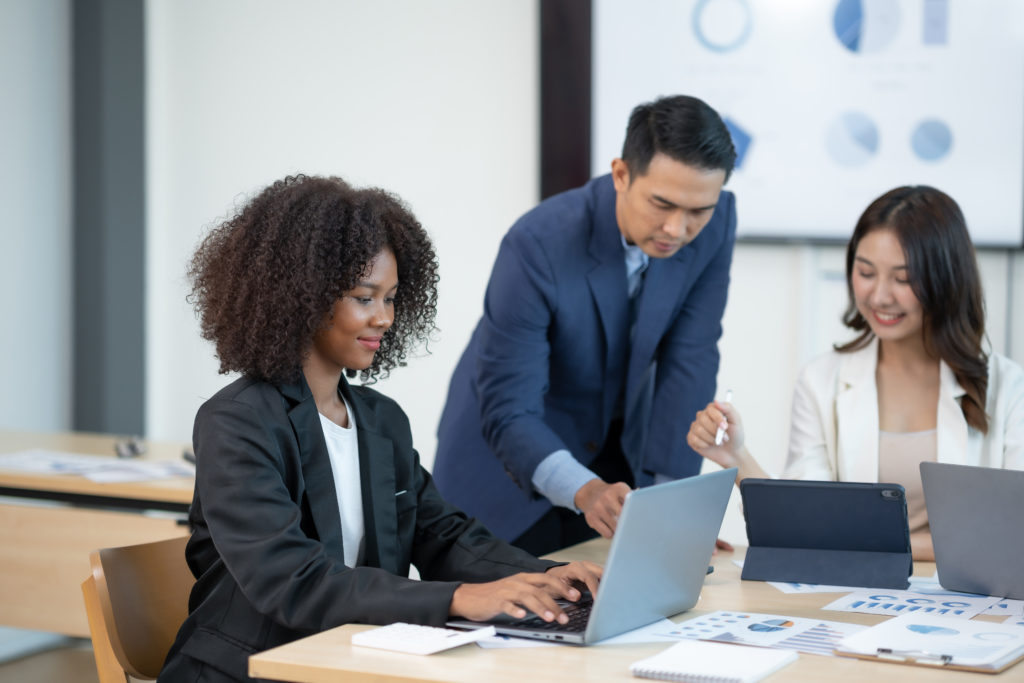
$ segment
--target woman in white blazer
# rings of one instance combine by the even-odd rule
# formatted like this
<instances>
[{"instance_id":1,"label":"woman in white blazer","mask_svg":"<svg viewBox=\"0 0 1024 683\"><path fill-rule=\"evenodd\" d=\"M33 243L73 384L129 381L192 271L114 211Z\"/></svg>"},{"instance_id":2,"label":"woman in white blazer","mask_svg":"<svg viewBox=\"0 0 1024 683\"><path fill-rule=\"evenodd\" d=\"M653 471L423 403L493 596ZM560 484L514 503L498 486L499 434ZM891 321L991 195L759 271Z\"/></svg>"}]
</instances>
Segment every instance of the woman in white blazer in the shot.
<instances>
[{"instance_id":1,"label":"woman in white blazer","mask_svg":"<svg viewBox=\"0 0 1024 683\"><path fill-rule=\"evenodd\" d=\"M914 558L934 559L918 466L922 460L1024 470L1024 369L1003 356L983 351L984 311L982 291L974 252L961 210L951 198L935 188L919 186L897 188L876 199L861 215L847 249L846 270L850 302L842 321L859 335L806 365L795 388L785 479L899 482L906 490ZM740 415L732 405L716 401L697 414L687 441L700 454L726 467L738 466L738 479L768 476L747 449ZM718 429L726 430L720 446L714 443Z\"/></svg>"}]
</instances>

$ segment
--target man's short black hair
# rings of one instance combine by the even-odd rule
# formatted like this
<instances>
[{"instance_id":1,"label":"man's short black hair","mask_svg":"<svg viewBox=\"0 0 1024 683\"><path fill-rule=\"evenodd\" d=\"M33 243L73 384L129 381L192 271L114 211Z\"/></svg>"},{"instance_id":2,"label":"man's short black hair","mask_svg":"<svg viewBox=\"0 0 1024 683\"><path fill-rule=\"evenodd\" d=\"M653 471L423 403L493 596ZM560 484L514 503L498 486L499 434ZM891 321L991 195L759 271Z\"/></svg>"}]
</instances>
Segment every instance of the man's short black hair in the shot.
<instances>
[{"instance_id":1,"label":"man's short black hair","mask_svg":"<svg viewBox=\"0 0 1024 683\"><path fill-rule=\"evenodd\" d=\"M628 166L631 180L646 173L652 158L659 152L687 165L704 170L724 170L728 179L735 164L736 154L730 133L718 113L704 102L696 97L677 95L638 105L631 113L621 156Z\"/></svg>"}]
</instances>

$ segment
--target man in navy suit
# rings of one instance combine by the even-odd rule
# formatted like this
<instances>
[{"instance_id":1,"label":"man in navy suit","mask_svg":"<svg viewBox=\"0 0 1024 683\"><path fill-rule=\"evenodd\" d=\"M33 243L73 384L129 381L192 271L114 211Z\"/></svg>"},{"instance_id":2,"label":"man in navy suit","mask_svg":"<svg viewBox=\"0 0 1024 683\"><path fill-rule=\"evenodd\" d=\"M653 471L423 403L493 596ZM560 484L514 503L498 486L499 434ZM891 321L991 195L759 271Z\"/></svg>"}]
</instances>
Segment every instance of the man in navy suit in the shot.
<instances>
[{"instance_id":1,"label":"man in navy suit","mask_svg":"<svg viewBox=\"0 0 1024 683\"><path fill-rule=\"evenodd\" d=\"M695 414L713 398L719 361L717 346L727 294L736 226L734 196L722 188L733 168L736 154L728 131L718 114L700 99L677 95L637 106L631 114L621 157L612 161L612 173L550 198L520 218L503 239L486 292L484 312L453 375L440 425L434 477L444 497L483 521L496 534L537 555L598 535L610 537L629 488L698 474L702 459L685 444L688 426Z\"/></svg>"}]
</instances>

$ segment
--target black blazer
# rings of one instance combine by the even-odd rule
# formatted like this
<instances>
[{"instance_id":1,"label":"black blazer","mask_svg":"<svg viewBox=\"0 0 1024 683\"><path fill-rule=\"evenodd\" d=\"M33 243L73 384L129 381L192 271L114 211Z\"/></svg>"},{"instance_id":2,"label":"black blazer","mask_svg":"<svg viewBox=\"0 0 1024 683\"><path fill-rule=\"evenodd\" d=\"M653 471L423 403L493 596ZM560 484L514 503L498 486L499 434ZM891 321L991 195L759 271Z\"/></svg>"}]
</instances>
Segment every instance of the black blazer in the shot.
<instances>
[{"instance_id":1,"label":"black blazer","mask_svg":"<svg viewBox=\"0 0 1024 683\"><path fill-rule=\"evenodd\" d=\"M506 544L442 499L414 451L407 417L394 401L371 389L340 384L339 389L352 408L357 428L365 528L364 565L353 568L344 565L340 516L330 461L313 397L305 381L279 386L242 377L217 393L199 409L192 436L197 460L195 493L189 516L193 532L186 550L187 561L197 581L190 597L189 612L160 674L160 682L247 680L248 655L345 623L387 624L396 621L440 625L446 621L453 592L461 582L489 581L523 571L543 571L554 566ZM424 581L406 579L411 564L416 566Z\"/></svg>"}]
</instances>

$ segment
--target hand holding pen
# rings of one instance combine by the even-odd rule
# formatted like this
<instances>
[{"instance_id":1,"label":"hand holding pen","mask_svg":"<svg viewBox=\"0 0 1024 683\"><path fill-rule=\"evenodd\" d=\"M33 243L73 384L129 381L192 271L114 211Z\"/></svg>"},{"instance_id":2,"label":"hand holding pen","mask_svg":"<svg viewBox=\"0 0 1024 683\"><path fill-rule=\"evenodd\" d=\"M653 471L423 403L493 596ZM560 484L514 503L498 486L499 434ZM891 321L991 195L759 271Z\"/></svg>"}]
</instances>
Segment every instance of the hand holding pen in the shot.
<instances>
[{"instance_id":1,"label":"hand holding pen","mask_svg":"<svg viewBox=\"0 0 1024 683\"><path fill-rule=\"evenodd\" d=\"M728 427L728 423L726 419L723 419L716 432L714 443L716 446L721 445L726 438L726 431ZM728 389L725 394L724 403L732 403L732 390Z\"/></svg>"},{"instance_id":2,"label":"hand holding pen","mask_svg":"<svg viewBox=\"0 0 1024 683\"><path fill-rule=\"evenodd\" d=\"M725 401L714 401L697 413L687 436L687 444L701 455L725 468L737 467L737 483L747 477L765 478L770 476L757 462L745 446L745 435L740 415L731 402L731 391L726 393Z\"/></svg>"},{"instance_id":3,"label":"hand holding pen","mask_svg":"<svg viewBox=\"0 0 1024 683\"><path fill-rule=\"evenodd\" d=\"M695 451L724 467L732 467L737 465L736 459L743 447L744 435L742 423L739 413L731 403L732 395L731 390L726 392L724 400L709 403L705 409L697 413L687 436L687 442Z\"/></svg>"}]
</instances>

